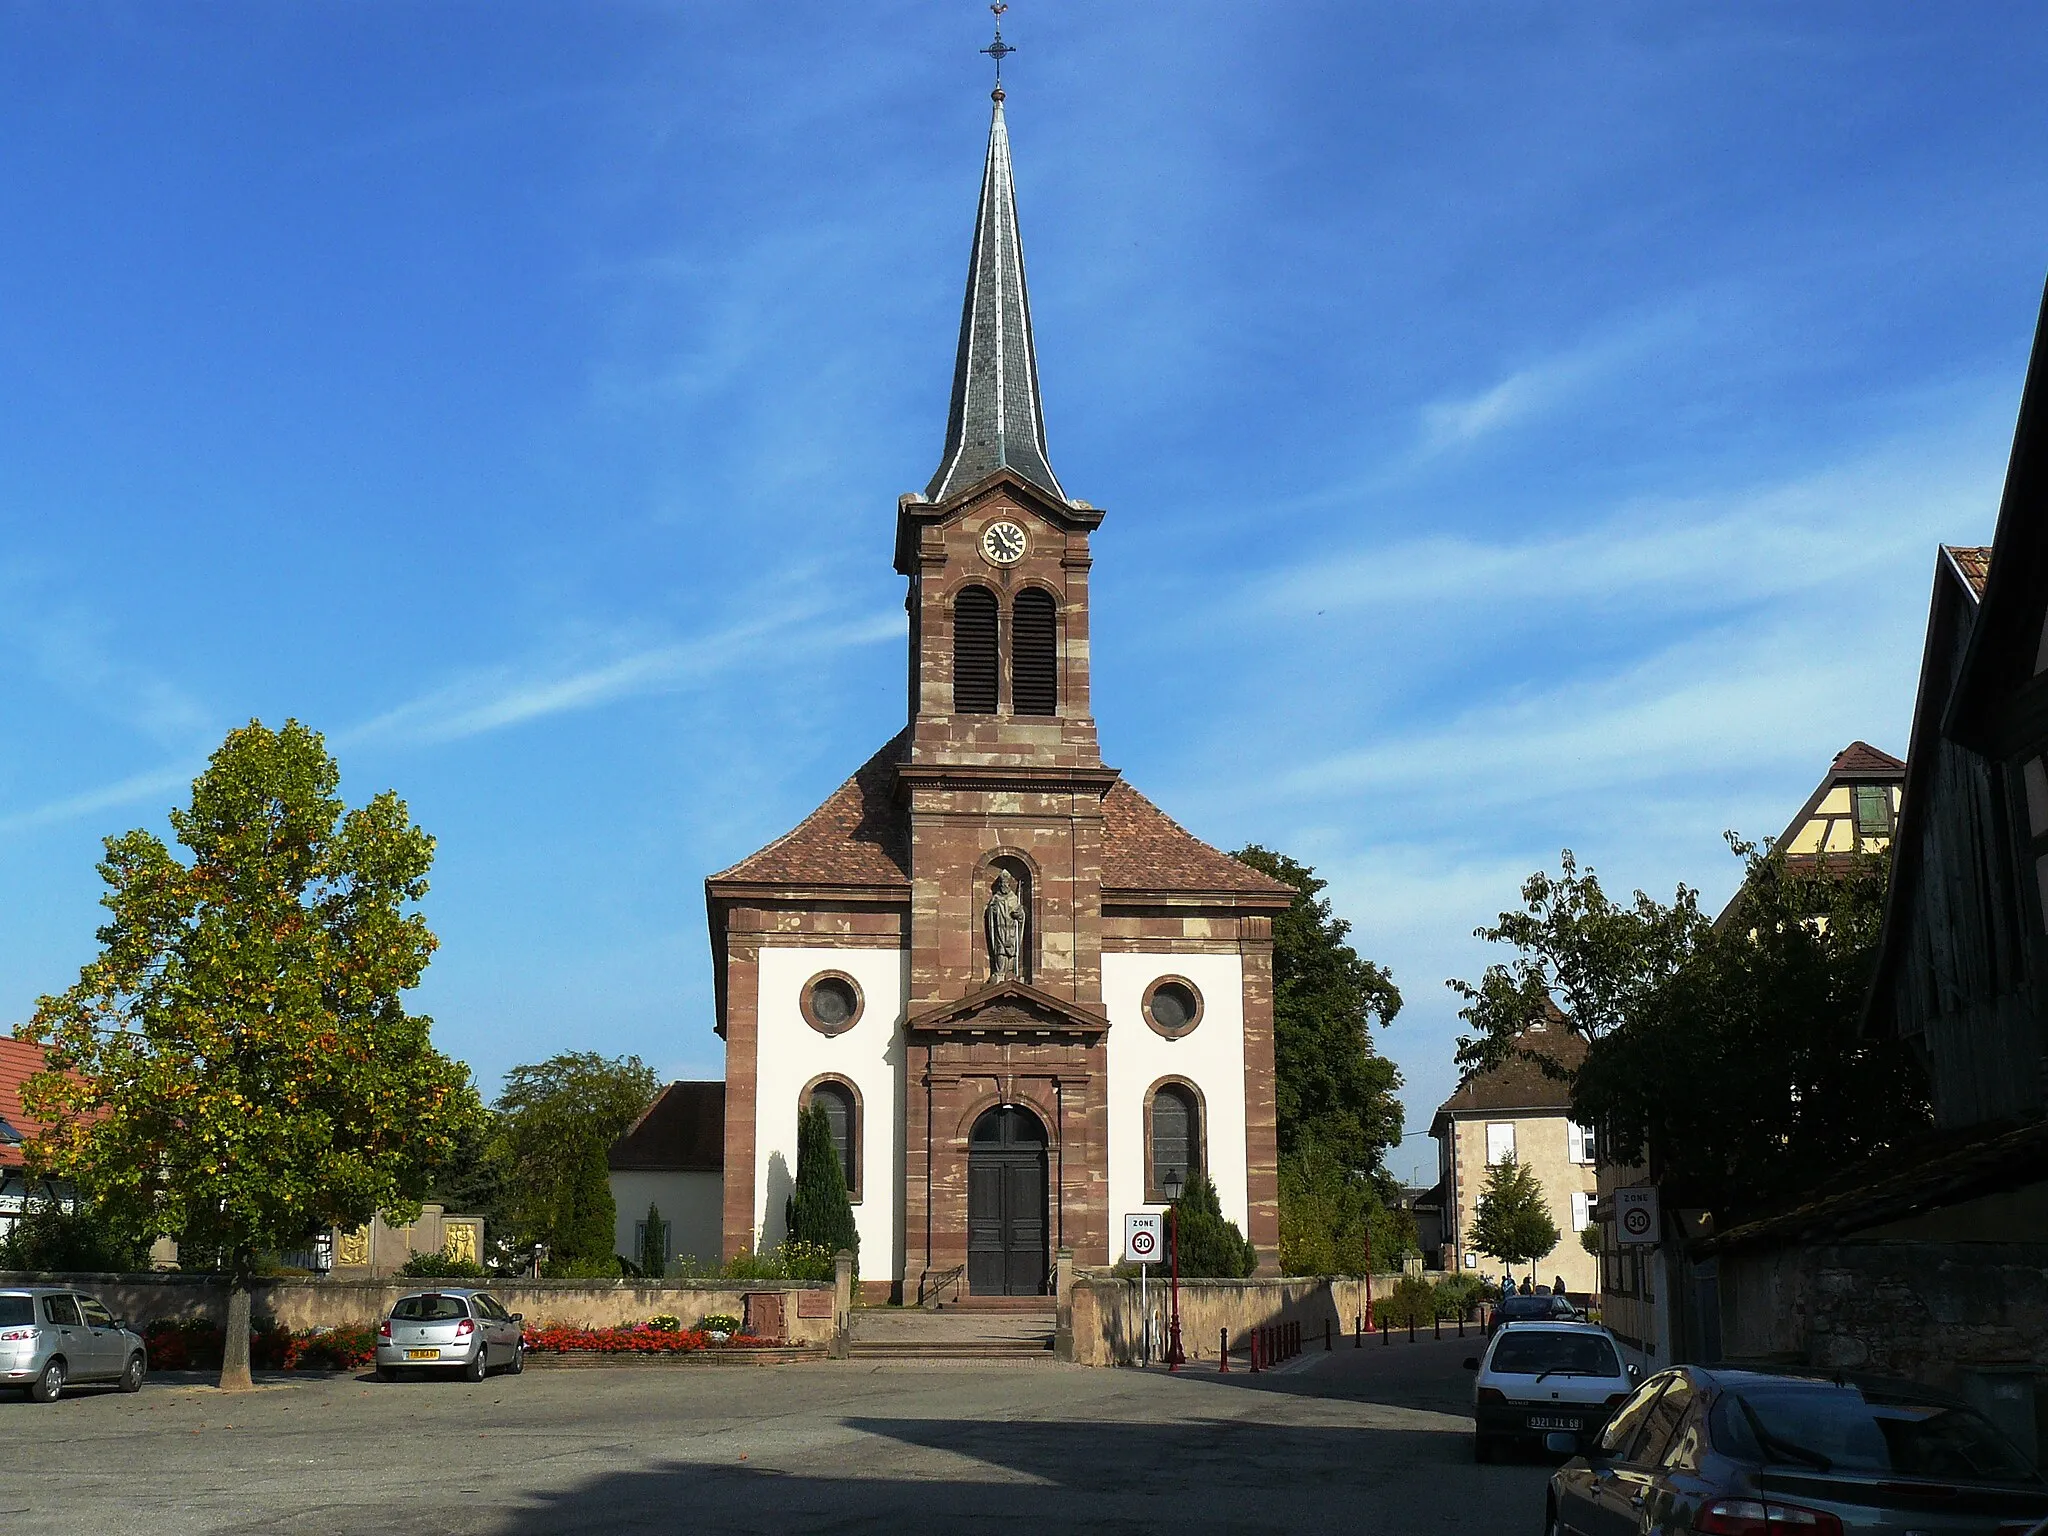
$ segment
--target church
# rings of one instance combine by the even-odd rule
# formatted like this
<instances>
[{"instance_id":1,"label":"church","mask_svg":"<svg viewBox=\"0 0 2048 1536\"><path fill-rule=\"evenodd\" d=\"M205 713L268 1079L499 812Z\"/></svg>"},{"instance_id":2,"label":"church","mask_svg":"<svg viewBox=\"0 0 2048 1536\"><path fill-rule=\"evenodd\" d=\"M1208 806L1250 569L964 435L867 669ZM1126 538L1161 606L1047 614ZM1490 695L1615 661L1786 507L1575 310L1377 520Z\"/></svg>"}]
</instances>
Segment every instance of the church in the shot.
<instances>
[{"instance_id":1,"label":"church","mask_svg":"<svg viewBox=\"0 0 2048 1536\"><path fill-rule=\"evenodd\" d=\"M893 564L908 583L908 720L813 813L781 838L705 881L719 1033L726 1044L722 1240L726 1255L783 1241L801 1108L822 1104L833 1127L856 1213L863 1293L907 1302L1047 1293L1057 1252L1095 1266L1121 1258L1123 1213L1163 1207L1199 1169L1259 1253L1262 1272L1278 1272L1272 926L1295 892L1194 838L1101 761L1090 698L1089 543L1105 512L1065 492L1048 459L1001 87L996 90L943 452L925 491L898 499Z\"/></svg>"}]
</instances>

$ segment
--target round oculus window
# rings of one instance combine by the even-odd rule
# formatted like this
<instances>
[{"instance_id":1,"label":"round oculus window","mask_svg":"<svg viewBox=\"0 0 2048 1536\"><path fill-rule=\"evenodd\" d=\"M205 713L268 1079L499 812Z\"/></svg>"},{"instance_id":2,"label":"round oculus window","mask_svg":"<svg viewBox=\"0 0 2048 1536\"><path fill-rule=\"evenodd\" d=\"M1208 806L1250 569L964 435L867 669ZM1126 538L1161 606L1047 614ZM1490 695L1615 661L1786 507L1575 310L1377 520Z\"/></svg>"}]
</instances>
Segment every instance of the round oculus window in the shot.
<instances>
[{"instance_id":1,"label":"round oculus window","mask_svg":"<svg viewBox=\"0 0 2048 1536\"><path fill-rule=\"evenodd\" d=\"M1203 1006L1199 994L1190 982L1172 977L1156 981L1146 997L1145 1010L1149 1022L1158 1032L1170 1036L1184 1035L1199 1022Z\"/></svg>"},{"instance_id":2,"label":"round oculus window","mask_svg":"<svg viewBox=\"0 0 2048 1536\"><path fill-rule=\"evenodd\" d=\"M858 1020L862 1007L860 990L852 978L840 973L825 973L815 978L807 985L803 997L803 1010L808 1023L826 1033L836 1033L850 1027Z\"/></svg>"}]
</instances>

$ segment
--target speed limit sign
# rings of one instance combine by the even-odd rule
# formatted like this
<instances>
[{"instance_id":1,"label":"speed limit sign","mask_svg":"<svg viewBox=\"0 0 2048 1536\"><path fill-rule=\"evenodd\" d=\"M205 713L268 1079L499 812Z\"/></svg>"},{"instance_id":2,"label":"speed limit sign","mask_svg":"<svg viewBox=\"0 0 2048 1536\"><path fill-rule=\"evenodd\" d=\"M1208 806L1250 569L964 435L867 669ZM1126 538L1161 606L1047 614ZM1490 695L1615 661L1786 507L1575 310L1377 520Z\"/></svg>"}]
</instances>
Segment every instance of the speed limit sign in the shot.
<instances>
[{"instance_id":1,"label":"speed limit sign","mask_svg":"<svg viewBox=\"0 0 2048 1536\"><path fill-rule=\"evenodd\" d=\"M1162 1217L1158 1212L1129 1212L1125 1219L1125 1257L1131 1261L1143 1264L1157 1261L1160 1257L1162 1243L1161 1236Z\"/></svg>"},{"instance_id":2,"label":"speed limit sign","mask_svg":"<svg viewBox=\"0 0 2048 1536\"><path fill-rule=\"evenodd\" d=\"M1655 1244L1658 1240L1658 1193L1654 1185L1619 1189L1614 1192L1615 1214L1618 1242L1624 1244Z\"/></svg>"}]
</instances>

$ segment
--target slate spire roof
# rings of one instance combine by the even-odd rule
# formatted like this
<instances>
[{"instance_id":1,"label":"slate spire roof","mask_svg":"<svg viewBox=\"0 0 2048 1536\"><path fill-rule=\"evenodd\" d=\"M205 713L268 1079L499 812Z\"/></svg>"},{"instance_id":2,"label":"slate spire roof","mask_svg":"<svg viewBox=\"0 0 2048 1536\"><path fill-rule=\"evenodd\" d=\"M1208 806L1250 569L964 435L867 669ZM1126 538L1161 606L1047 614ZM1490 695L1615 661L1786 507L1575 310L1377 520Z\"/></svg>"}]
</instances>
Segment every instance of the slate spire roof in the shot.
<instances>
[{"instance_id":1,"label":"slate spire roof","mask_svg":"<svg viewBox=\"0 0 2048 1536\"><path fill-rule=\"evenodd\" d=\"M964 303L946 441L942 460L925 493L926 501L938 502L1005 467L1063 501L1067 500L1048 461L1002 91L995 90L991 130Z\"/></svg>"}]
</instances>

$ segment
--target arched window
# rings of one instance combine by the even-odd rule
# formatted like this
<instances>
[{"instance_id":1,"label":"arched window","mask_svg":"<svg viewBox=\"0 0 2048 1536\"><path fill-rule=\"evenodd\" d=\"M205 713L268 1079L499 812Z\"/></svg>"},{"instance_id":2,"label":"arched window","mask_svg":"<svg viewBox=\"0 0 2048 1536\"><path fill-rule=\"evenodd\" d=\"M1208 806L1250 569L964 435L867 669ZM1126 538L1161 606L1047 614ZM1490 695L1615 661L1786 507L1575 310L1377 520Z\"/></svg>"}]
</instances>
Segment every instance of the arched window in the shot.
<instances>
[{"instance_id":1,"label":"arched window","mask_svg":"<svg viewBox=\"0 0 2048 1536\"><path fill-rule=\"evenodd\" d=\"M987 588L969 585L955 597L953 624L953 710L959 714L995 714L998 706L998 606L996 596Z\"/></svg>"},{"instance_id":2,"label":"arched window","mask_svg":"<svg viewBox=\"0 0 2048 1536\"><path fill-rule=\"evenodd\" d=\"M1058 622L1055 601L1049 593L1037 588L1028 588L1018 594L1014 604L1012 632L1012 689L1015 714L1049 716L1057 713Z\"/></svg>"},{"instance_id":3,"label":"arched window","mask_svg":"<svg viewBox=\"0 0 2048 1536\"><path fill-rule=\"evenodd\" d=\"M814 1086L810 1095L810 1104L824 1109L831 1131L832 1139L849 1191L857 1191L859 1187L857 1161L857 1107L851 1090L845 1084L827 1080Z\"/></svg>"},{"instance_id":4,"label":"arched window","mask_svg":"<svg viewBox=\"0 0 2048 1536\"><path fill-rule=\"evenodd\" d=\"M1147 1199L1155 1202L1173 1199L1173 1191L1184 1187L1202 1167L1200 1107L1193 1092L1183 1084L1168 1083L1155 1090L1148 1106L1148 1138Z\"/></svg>"}]
</instances>

